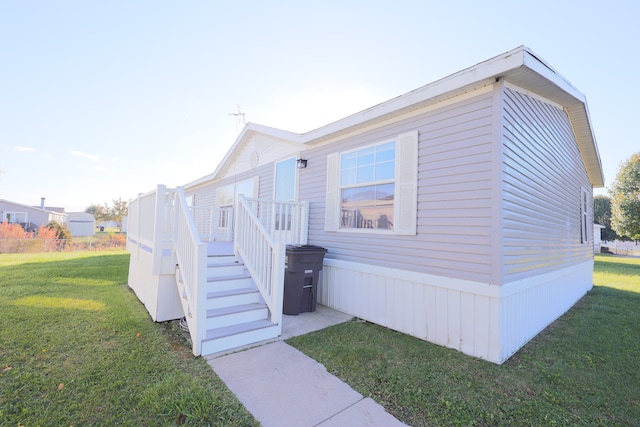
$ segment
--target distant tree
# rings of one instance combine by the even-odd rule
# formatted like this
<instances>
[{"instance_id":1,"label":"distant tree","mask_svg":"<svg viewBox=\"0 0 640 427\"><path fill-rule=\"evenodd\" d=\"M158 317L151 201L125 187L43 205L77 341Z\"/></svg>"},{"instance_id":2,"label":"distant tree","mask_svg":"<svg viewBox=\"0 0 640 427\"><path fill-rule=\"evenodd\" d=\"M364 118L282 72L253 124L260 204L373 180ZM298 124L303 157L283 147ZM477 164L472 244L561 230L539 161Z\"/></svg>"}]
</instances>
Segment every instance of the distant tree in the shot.
<instances>
[{"instance_id":1,"label":"distant tree","mask_svg":"<svg viewBox=\"0 0 640 427\"><path fill-rule=\"evenodd\" d=\"M97 222L106 222L111 220L109 211L106 205L91 204L88 208L85 209L85 213L88 213L93 215Z\"/></svg>"},{"instance_id":2,"label":"distant tree","mask_svg":"<svg viewBox=\"0 0 640 427\"><path fill-rule=\"evenodd\" d=\"M62 224L55 221L51 221L44 228L51 231L55 231L55 238L60 239L71 239L72 235L68 228ZM39 231L38 235L42 238Z\"/></svg>"},{"instance_id":3,"label":"distant tree","mask_svg":"<svg viewBox=\"0 0 640 427\"><path fill-rule=\"evenodd\" d=\"M612 196L611 201L611 227L616 231L619 236L625 236L633 240L640 240L640 152L634 154L625 162L621 164L610 192Z\"/></svg>"},{"instance_id":4,"label":"distant tree","mask_svg":"<svg viewBox=\"0 0 640 427\"><path fill-rule=\"evenodd\" d=\"M594 223L602 225L606 228L601 230L601 234L602 240L609 241L615 240L618 237L615 231L611 229L611 201L610 197L603 195L596 195L593 200L594 204Z\"/></svg>"},{"instance_id":5,"label":"distant tree","mask_svg":"<svg viewBox=\"0 0 640 427\"><path fill-rule=\"evenodd\" d=\"M124 216L125 218L128 214L128 209L127 202L121 200L121 198L116 199L112 200L112 206L108 207L110 218L111 220L116 222L121 229L122 227L122 221Z\"/></svg>"}]
</instances>

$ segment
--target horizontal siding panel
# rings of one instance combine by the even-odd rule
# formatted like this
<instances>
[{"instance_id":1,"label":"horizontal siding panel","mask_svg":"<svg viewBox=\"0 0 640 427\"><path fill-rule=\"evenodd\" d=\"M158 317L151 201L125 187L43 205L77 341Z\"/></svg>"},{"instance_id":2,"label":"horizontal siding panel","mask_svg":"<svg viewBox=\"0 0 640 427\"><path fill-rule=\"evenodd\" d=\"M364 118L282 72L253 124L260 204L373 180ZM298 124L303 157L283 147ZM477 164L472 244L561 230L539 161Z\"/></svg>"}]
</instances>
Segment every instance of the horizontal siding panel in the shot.
<instances>
[{"instance_id":1,"label":"horizontal siding panel","mask_svg":"<svg viewBox=\"0 0 640 427\"><path fill-rule=\"evenodd\" d=\"M503 257L505 281L522 279L533 271L537 274L552 271L582 262L591 255L591 245L580 243L580 200L582 188L590 189L584 166L566 113L555 106L507 88L504 99L504 114L503 217Z\"/></svg>"},{"instance_id":2,"label":"horizontal siding panel","mask_svg":"<svg viewBox=\"0 0 640 427\"><path fill-rule=\"evenodd\" d=\"M491 126L487 126L482 128L466 130L453 135L449 135L445 137L441 137L437 139L431 139L431 143L423 151L423 155L428 156L432 156L449 153L452 149L457 150L469 147L483 146L491 143ZM431 135L425 135L426 139Z\"/></svg>"},{"instance_id":3,"label":"horizontal siding panel","mask_svg":"<svg viewBox=\"0 0 640 427\"><path fill-rule=\"evenodd\" d=\"M437 199L439 203L446 203L470 200L468 201L490 200L491 192L491 188L477 189L471 192L440 192L433 188L428 189L420 189L418 196L418 202L432 202L437 193Z\"/></svg>"},{"instance_id":4,"label":"horizontal siding panel","mask_svg":"<svg viewBox=\"0 0 640 427\"><path fill-rule=\"evenodd\" d=\"M491 175L492 147L492 94L486 93L478 96L355 135L350 136L341 141L304 151L310 167L300 171L299 199L309 201L312 207L309 224L309 242L328 248L327 257L349 261L472 280L488 280L491 270L491 252L490 248L491 224L490 215L492 191ZM326 176L326 159L329 154L389 140L409 130L417 130L419 135L417 236L402 236L391 234L341 231L324 232Z\"/></svg>"},{"instance_id":5,"label":"horizontal siding panel","mask_svg":"<svg viewBox=\"0 0 640 427\"><path fill-rule=\"evenodd\" d=\"M428 188L419 188L418 193L421 194L429 194L434 195L446 193L458 193L461 197L466 198L467 195L474 192L484 190L490 190L492 187L492 182L488 177L487 179L469 182L453 183L443 183L439 185L435 185L428 181ZM434 202L438 200L435 196L432 200Z\"/></svg>"},{"instance_id":6,"label":"horizontal siding panel","mask_svg":"<svg viewBox=\"0 0 640 427\"><path fill-rule=\"evenodd\" d=\"M449 166L443 165L437 165L440 167L429 167L426 163L420 164L419 171L423 179L429 179L443 177L447 177L459 175L467 175L473 173L483 173L486 177L486 173L491 171L491 166L490 159L488 156L486 159L480 160L476 158L476 163L462 163L458 161Z\"/></svg>"},{"instance_id":7,"label":"horizontal siding panel","mask_svg":"<svg viewBox=\"0 0 640 427\"><path fill-rule=\"evenodd\" d=\"M451 151L445 152L438 153L431 155L424 155L421 153L420 163L432 168L441 168L457 165L463 163L471 163L482 159L489 162L492 148L490 144L481 144L483 145L466 146L462 146L459 148L451 147ZM456 154L454 158L450 152L454 150Z\"/></svg>"}]
</instances>

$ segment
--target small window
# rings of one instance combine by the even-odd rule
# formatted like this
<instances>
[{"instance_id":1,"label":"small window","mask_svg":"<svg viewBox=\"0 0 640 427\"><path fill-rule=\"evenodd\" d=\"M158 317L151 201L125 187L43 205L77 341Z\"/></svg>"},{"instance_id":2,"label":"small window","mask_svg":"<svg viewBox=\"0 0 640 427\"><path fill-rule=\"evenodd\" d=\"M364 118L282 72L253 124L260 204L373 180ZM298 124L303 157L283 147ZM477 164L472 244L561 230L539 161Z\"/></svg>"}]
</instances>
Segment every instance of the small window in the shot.
<instances>
[{"instance_id":1,"label":"small window","mask_svg":"<svg viewBox=\"0 0 640 427\"><path fill-rule=\"evenodd\" d=\"M3 221L5 221L11 223L26 223L27 221L27 213L25 212L14 212L8 211L10 212L5 212L3 215Z\"/></svg>"},{"instance_id":2,"label":"small window","mask_svg":"<svg viewBox=\"0 0 640 427\"><path fill-rule=\"evenodd\" d=\"M589 203L589 194L586 189L582 189L581 199L580 206L580 240L583 245L589 243L589 228L593 226L589 220L590 216L589 207L591 206Z\"/></svg>"}]
</instances>

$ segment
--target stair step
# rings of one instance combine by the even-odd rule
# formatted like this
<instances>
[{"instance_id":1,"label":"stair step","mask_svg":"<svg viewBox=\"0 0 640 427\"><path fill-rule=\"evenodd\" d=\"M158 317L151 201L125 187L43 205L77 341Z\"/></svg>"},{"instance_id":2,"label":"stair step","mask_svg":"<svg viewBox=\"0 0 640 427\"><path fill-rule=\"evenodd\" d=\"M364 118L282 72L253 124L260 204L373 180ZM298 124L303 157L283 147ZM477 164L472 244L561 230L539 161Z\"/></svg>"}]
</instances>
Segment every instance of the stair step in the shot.
<instances>
[{"instance_id":1,"label":"stair step","mask_svg":"<svg viewBox=\"0 0 640 427\"><path fill-rule=\"evenodd\" d=\"M229 326L221 328L212 329L207 331L205 340L202 341L219 339L252 331L270 327L275 326L270 320L259 320L241 324Z\"/></svg>"},{"instance_id":2,"label":"stair step","mask_svg":"<svg viewBox=\"0 0 640 427\"><path fill-rule=\"evenodd\" d=\"M209 318L216 317L245 312L264 309L267 307L265 304L255 303L250 304L246 304L215 309L207 310L207 317Z\"/></svg>"},{"instance_id":3,"label":"stair step","mask_svg":"<svg viewBox=\"0 0 640 427\"><path fill-rule=\"evenodd\" d=\"M230 255L209 255L207 258L207 264L220 264L233 262L237 261L237 258L232 254Z\"/></svg>"},{"instance_id":4,"label":"stair step","mask_svg":"<svg viewBox=\"0 0 640 427\"><path fill-rule=\"evenodd\" d=\"M264 320L269 318L269 312L268 307L264 304L255 302L248 304L243 304L223 307L207 310L206 326L206 330L226 327L228 326L246 323L254 321Z\"/></svg>"},{"instance_id":5,"label":"stair step","mask_svg":"<svg viewBox=\"0 0 640 427\"><path fill-rule=\"evenodd\" d=\"M241 280L246 279L251 277L249 273L248 272L244 272L240 274L235 274L222 276L218 276L208 277L206 281L210 283L226 281Z\"/></svg>"},{"instance_id":6,"label":"stair step","mask_svg":"<svg viewBox=\"0 0 640 427\"><path fill-rule=\"evenodd\" d=\"M257 303L260 302L260 292L255 288L251 288L246 287L242 288L207 292L206 309L218 309L233 306Z\"/></svg>"},{"instance_id":7,"label":"stair step","mask_svg":"<svg viewBox=\"0 0 640 427\"><path fill-rule=\"evenodd\" d=\"M207 292L207 299L223 298L226 297L239 295L255 293L259 293L258 289L252 288L241 288L237 289Z\"/></svg>"},{"instance_id":8,"label":"stair step","mask_svg":"<svg viewBox=\"0 0 640 427\"><path fill-rule=\"evenodd\" d=\"M236 275L240 275L244 274L245 270L244 264L238 263L223 263L219 264L209 264L207 267L207 275L210 277L225 276Z\"/></svg>"},{"instance_id":9,"label":"stair step","mask_svg":"<svg viewBox=\"0 0 640 427\"><path fill-rule=\"evenodd\" d=\"M275 338L280 334L281 330L280 326L267 320L256 322L251 322L232 329L236 333L228 334L232 327L216 329L213 329L207 332L207 337L213 337L202 341L201 354L204 356L255 343L261 341Z\"/></svg>"},{"instance_id":10,"label":"stair step","mask_svg":"<svg viewBox=\"0 0 640 427\"><path fill-rule=\"evenodd\" d=\"M208 268L224 267L237 266L243 266L244 268L244 264L239 261L234 261L214 262L208 262L207 265Z\"/></svg>"}]
</instances>

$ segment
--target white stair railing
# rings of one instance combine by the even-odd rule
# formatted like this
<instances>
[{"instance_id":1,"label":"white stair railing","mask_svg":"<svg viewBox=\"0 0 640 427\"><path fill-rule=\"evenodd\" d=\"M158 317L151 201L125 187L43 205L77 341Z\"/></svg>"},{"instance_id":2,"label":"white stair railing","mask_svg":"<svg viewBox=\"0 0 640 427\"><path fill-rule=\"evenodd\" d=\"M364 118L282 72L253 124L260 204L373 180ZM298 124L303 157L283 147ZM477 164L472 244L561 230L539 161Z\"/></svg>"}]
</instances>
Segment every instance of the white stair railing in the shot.
<instances>
[{"instance_id":1,"label":"white stair railing","mask_svg":"<svg viewBox=\"0 0 640 427\"><path fill-rule=\"evenodd\" d=\"M307 244L308 230L308 202L288 202L251 198L246 198L247 201L263 225L274 239L274 240L288 244L301 245Z\"/></svg>"},{"instance_id":2,"label":"white stair railing","mask_svg":"<svg viewBox=\"0 0 640 427\"><path fill-rule=\"evenodd\" d=\"M200 237L204 240L215 241L231 241L233 238L233 207L224 207L220 208L211 206L192 206L190 209L196 227Z\"/></svg>"},{"instance_id":3,"label":"white stair railing","mask_svg":"<svg viewBox=\"0 0 640 427\"><path fill-rule=\"evenodd\" d=\"M201 241L185 198L183 188L176 188L173 204L175 215L175 232L174 245L179 277L183 284L184 290L181 296L186 302L185 315L188 325L193 345L193 354L197 356L201 354L202 341L206 334L206 292L207 244Z\"/></svg>"},{"instance_id":4,"label":"white stair railing","mask_svg":"<svg viewBox=\"0 0 640 427\"><path fill-rule=\"evenodd\" d=\"M241 257L258 288L270 311L272 323L278 324L278 334L281 334L282 322L284 280L285 243L278 242L273 239L252 208L250 202L241 195L238 200L236 212L236 221L234 245L237 253Z\"/></svg>"}]
</instances>

